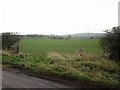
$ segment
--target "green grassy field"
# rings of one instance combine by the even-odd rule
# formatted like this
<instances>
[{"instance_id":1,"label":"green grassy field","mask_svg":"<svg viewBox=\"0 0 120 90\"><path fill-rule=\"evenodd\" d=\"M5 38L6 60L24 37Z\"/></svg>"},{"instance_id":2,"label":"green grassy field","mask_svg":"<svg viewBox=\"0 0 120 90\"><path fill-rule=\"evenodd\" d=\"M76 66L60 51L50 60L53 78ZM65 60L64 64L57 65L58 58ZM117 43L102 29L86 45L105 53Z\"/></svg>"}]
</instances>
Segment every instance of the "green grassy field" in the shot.
<instances>
[{"instance_id":1,"label":"green grassy field","mask_svg":"<svg viewBox=\"0 0 120 90\"><path fill-rule=\"evenodd\" d=\"M84 52L86 53L90 53L99 54L103 51L102 50L99 45L98 40L93 40L95 39L91 40L85 39L84 40L80 39L76 39L64 40L59 40L44 38L24 38L26 39L22 39L20 42L20 44L21 52L32 53L37 53L35 54L41 53L54 52L58 52L70 54L74 54L78 53L79 48L82 48L80 47L84 48Z\"/></svg>"},{"instance_id":2,"label":"green grassy field","mask_svg":"<svg viewBox=\"0 0 120 90\"><path fill-rule=\"evenodd\" d=\"M4 52L3 55L3 64L8 64L14 66L19 66L19 68L22 68L31 72L42 74L40 73L46 73L50 75L61 77L68 78L75 80L78 82L89 83L89 84L94 86L95 85L112 88L116 88L120 86L120 64L102 57L102 50L99 45L98 40L92 39L94 40L82 39L77 39L63 40L59 40L44 38L25 38L20 41L20 54L12 54L8 52ZM84 48L84 53L83 57L79 57L78 53L78 49L81 47Z\"/></svg>"}]
</instances>

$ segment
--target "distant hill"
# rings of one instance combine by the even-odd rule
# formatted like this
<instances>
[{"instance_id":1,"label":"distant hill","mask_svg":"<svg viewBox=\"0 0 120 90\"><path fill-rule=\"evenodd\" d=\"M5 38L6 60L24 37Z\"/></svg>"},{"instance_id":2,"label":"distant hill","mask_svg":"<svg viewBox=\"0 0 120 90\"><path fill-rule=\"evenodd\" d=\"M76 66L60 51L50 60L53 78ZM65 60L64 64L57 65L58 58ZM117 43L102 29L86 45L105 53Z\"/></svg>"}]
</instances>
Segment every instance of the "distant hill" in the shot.
<instances>
[{"instance_id":1,"label":"distant hill","mask_svg":"<svg viewBox=\"0 0 120 90\"><path fill-rule=\"evenodd\" d=\"M104 36L106 34L104 33L75 33L77 34L73 34L61 35L62 37L66 37L71 36L71 38L92 38L90 37L95 38L100 38Z\"/></svg>"},{"instance_id":2,"label":"distant hill","mask_svg":"<svg viewBox=\"0 0 120 90\"><path fill-rule=\"evenodd\" d=\"M33 34L21 35L21 37L40 37L44 38L42 37L46 38L47 36L47 38L56 39L62 39L67 38L65 39L74 38L79 38L83 39L86 38L84 39L89 38L100 38L104 36L106 34L104 33L75 33L77 34L73 34L59 35L45 35L37 34Z\"/></svg>"}]
</instances>

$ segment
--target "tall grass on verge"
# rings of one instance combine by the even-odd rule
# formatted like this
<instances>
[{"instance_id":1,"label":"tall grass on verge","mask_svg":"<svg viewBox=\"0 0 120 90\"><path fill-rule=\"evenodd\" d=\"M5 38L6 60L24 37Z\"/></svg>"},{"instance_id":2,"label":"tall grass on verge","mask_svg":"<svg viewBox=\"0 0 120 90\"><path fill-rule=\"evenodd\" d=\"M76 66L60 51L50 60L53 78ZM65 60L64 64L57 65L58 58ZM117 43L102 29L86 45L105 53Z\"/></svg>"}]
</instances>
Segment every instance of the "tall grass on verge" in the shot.
<instances>
[{"instance_id":1,"label":"tall grass on verge","mask_svg":"<svg viewBox=\"0 0 120 90\"><path fill-rule=\"evenodd\" d=\"M71 55L59 53L51 52L50 52L46 54L33 55L35 54L29 54L11 55L3 54L3 64L9 64L13 66L15 66L15 65L28 70L38 73L49 73L53 75L55 75L61 77L73 79L79 82L89 83L92 82L92 84L99 85L106 87L118 87L120 84L120 67L116 62L107 60L103 58L97 57L93 57L87 56L87 55L82 57L78 57L78 55Z\"/></svg>"}]
</instances>

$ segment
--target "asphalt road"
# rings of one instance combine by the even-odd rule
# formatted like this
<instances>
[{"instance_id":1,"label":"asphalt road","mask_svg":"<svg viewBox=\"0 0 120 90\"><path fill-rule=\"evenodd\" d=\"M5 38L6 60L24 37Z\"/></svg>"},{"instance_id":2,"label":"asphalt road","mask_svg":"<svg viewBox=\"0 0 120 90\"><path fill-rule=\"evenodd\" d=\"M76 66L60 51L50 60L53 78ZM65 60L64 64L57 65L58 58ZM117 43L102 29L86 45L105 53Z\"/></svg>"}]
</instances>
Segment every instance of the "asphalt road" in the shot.
<instances>
[{"instance_id":1,"label":"asphalt road","mask_svg":"<svg viewBox=\"0 0 120 90\"><path fill-rule=\"evenodd\" d=\"M71 86L70 85L66 85L61 83L56 82L47 80L34 77L23 74L13 72L9 71L7 71L3 70L2 73L2 87L5 88L71 88Z\"/></svg>"}]
</instances>

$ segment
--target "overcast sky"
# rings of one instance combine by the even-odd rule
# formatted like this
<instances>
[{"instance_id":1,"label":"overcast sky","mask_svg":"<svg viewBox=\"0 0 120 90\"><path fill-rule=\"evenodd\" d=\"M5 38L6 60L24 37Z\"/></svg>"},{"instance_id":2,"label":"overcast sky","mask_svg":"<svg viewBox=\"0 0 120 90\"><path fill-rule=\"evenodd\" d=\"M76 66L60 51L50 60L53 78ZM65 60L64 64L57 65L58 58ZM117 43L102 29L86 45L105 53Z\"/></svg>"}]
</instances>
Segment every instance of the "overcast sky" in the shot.
<instances>
[{"instance_id":1,"label":"overcast sky","mask_svg":"<svg viewBox=\"0 0 120 90\"><path fill-rule=\"evenodd\" d=\"M0 0L0 32L18 32L21 34L29 34L31 33L36 34L34 33L41 34L56 34L58 35L67 34L88 32L101 32L106 29L110 29L114 26L117 26L118 24L118 1L120 0Z\"/></svg>"}]
</instances>

